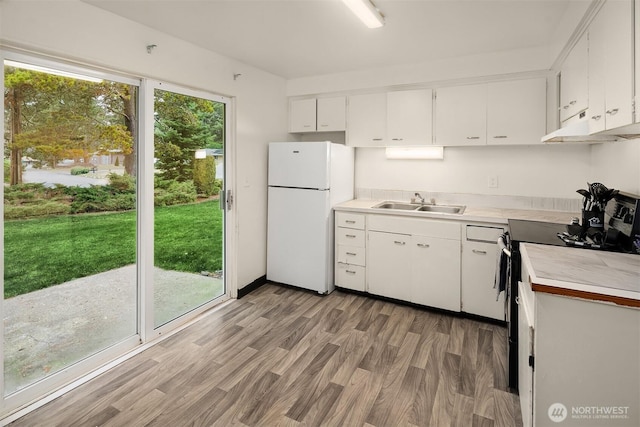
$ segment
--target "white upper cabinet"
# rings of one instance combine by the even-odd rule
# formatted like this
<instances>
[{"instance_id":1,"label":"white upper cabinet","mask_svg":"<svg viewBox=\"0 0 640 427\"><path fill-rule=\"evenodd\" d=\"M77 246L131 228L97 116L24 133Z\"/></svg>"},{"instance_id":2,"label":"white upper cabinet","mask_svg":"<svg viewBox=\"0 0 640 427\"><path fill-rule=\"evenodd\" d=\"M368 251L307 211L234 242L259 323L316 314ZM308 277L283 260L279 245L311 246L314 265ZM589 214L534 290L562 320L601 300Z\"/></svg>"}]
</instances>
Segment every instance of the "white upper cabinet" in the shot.
<instances>
[{"instance_id":1,"label":"white upper cabinet","mask_svg":"<svg viewBox=\"0 0 640 427\"><path fill-rule=\"evenodd\" d=\"M370 94L354 95L349 97L347 111L347 135L346 144L352 146L359 147L386 146L387 120L387 102L386 93Z\"/></svg>"},{"instance_id":2,"label":"white upper cabinet","mask_svg":"<svg viewBox=\"0 0 640 427\"><path fill-rule=\"evenodd\" d=\"M538 143L540 139L546 132L546 78L541 78L489 83L488 88L487 115L487 145L510 145Z\"/></svg>"},{"instance_id":3,"label":"white upper cabinet","mask_svg":"<svg viewBox=\"0 0 640 427\"><path fill-rule=\"evenodd\" d=\"M589 131L593 133L616 128L633 123L633 5L631 0L610 0L605 3L589 27L588 34L589 57L588 61Z\"/></svg>"},{"instance_id":4,"label":"white upper cabinet","mask_svg":"<svg viewBox=\"0 0 640 427\"><path fill-rule=\"evenodd\" d=\"M289 127L289 132L295 133L300 132L311 132L316 131L316 99L291 100L290 104L290 111L289 116L290 120Z\"/></svg>"},{"instance_id":5,"label":"white upper cabinet","mask_svg":"<svg viewBox=\"0 0 640 427\"><path fill-rule=\"evenodd\" d=\"M350 96L347 111L348 128L347 133L347 145L359 147L386 146L432 145L432 89L421 89L419 90L395 91L383 93L356 95Z\"/></svg>"},{"instance_id":6,"label":"white upper cabinet","mask_svg":"<svg viewBox=\"0 0 640 427\"><path fill-rule=\"evenodd\" d=\"M317 99L317 131L346 131L346 97L340 96L342 97L320 98Z\"/></svg>"},{"instance_id":7,"label":"white upper cabinet","mask_svg":"<svg viewBox=\"0 0 640 427\"><path fill-rule=\"evenodd\" d=\"M344 131L346 122L346 98L342 96L341 97L317 98L294 100L290 100L289 125L289 133L295 133L337 131Z\"/></svg>"},{"instance_id":8,"label":"white upper cabinet","mask_svg":"<svg viewBox=\"0 0 640 427\"><path fill-rule=\"evenodd\" d=\"M391 92L387 93L387 139L390 145L432 145L432 89L425 89L423 90L412 90Z\"/></svg>"},{"instance_id":9,"label":"white upper cabinet","mask_svg":"<svg viewBox=\"0 0 640 427\"><path fill-rule=\"evenodd\" d=\"M435 145L486 145L486 132L487 84L439 88L436 92L435 119Z\"/></svg>"},{"instance_id":10,"label":"white upper cabinet","mask_svg":"<svg viewBox=\"0 0 640 427\"><path fill-rule=\"evenodd\" d=\"M560 119L561 123L588 108L588 77L587 73L588 57L588 43L586 33L580 39L573 48L565 60L561 68L560 87Z\"/></svg>"},{"instance_id":11,"label":"white upper cabinet","mask_svg":"<svg viewBox=\"0 0 640 427\"><path fill-rule=\"evenodd\" d=\"M436 132L435 144L447 146L452 145L500 145L537 144L546 131L546 78L541 78L497 82L475 85L442 88L437 90L435 122Z\"/></svg>"}]
</instances>

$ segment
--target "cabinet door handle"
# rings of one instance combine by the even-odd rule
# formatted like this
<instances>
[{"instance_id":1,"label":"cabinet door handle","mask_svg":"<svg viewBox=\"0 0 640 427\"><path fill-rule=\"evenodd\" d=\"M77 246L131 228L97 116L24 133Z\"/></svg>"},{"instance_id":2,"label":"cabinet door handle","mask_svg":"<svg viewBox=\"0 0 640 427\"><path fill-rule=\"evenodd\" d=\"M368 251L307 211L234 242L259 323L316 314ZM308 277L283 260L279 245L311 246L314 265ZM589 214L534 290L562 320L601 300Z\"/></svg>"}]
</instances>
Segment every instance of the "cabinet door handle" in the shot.
<instances>
[{"instance_id":1,"label":"cabinet door handle","mask_svg":"<svg viewBox=\"0 0 640 427\"><path fill-rule=\"evenodd\" d=\"M356 273L356 271L350 270L345 270L346 273L349 274L355 275Z\"/></svg>"},{"instance_id":2,"label":"cabinet door handle","mask_svg":"<svg viewBox=\"0 0 640 427\"><path fill-rule=\"evenodd\" d=\"M619 109L617 108L614 109L606 111L607 114L614 115L618 113Z\"/></svg>"},{"instance_id":3,"label":"cabinet door handle","mask_svg":"<svg viewBox=\"0 0 640 427\"><path fill-rule=\"evenodd\" d=\"M564 110L567 110L570 106L571 105L566 105L562 107Z\"/></svg>"},{"instance_id":4,"label":"cabinet door handle","mask_svg":"<svg viewBox=\"0 0 640 427\"><path fill-rule=\"evenodd\" d=\"M479 139L481 138L478 136L467 136L466 139L470 140L474 140Z\"/></svg>"},{"instance_id":5,"label":"cabinet door handle","mask_svg":"<svg viewBox=\"0 0 640 427\"><path fill-rule=\"evenodd\" d=\"M571 105L575 105L577 101L576 100L570 101L569 105L570 104Z\"/></svg>"},{"instance_id":6,"label":"cabinet door handle","mask_svg":"<svg viewBox=\"0 0 640 427\"><path fill-rule=\"evenodd\" d=\"M393 242L396 244L400 245L404 245L407 243L403 241L397 241L397 240Z\"/></svg>"},{"instance_id":7,"label":"cabinet door handle","mask_svg":"<svg viewBox=\"0 0 640 427\"><path fill-rule=\"evenodd\" d=\"M392 141L403 141L403 138L392 138Z\"/></svg>"},{"instance_id":8,"label":"cabinet door handle","mask_svg":"<svg viewBox=\"0 0 640 427\"><path fill-rule=\"evenodd\" d=\"M417 246L423 248L429 248L430 246L429 244L419 243L418 242Z\"/></svg>"},{"instance_id":9,"label":"cabinet door handle","mask_svg":"<svg viewBox=\"0 0 640 427\"><path fill-rule=\"evenodd\" d=\"M321 127L328 127L328 124L320 124Z\"/></svg>"},{"instance_id":10,"label":"cabinet door handle","mask_svg":"<svg viewBox=\"0 0 640 427\"><path fill-rule=\"evenodd\" d=\"M351 252L346 252L345 254L349 256L355 256L358 254Z\"/></svg>"},{"instance_id":11,"label":"cabinet door handle","mask_svg":"<svg viewBox=\"0 0 640 427\"><path fill-rule=\"evenodd\" d=\"M509 137L505 135L498 135L493 137L493 138L500 139L504 139Z\"/></svg>"},{"instance_id":12,"label":"cabinet door handle","mask_svg":"<svg viewBox=\"0 0 640 427\"><path fill-rule=\"evenodd\" d=\"M487 252L483 250L473 249L472 252L477 254L486 255L487 253Z\"/></svg>"},{"instance_id":13,"label":"cabinet door handle","mask_svg":"<svg viewBox=\"0 0 640 427\"><path fill-rule=\"evenodd\" d=\"M350 238L356 238L356 235L348 234L346 235L345 236L345 237Z\"/></svg>"},{"instance_id":14,"label":"cabinet door handle","mask_svg":"<svg viewBox=\"0 0 640 427\"><path fill-rule=\"evenodd\" d=\"M350 224L354 224L357 222L354 220L345 220L345 223Z\"/></svg>"},{"instance_id":15,"label":"cabinet door handle","mask_svg":"<svg viewBox=\"0 0 640 427\"><path fill-rule=\"evenodd\" d=\"M309 128L312 126L310 125L305 125L302 127Z\"/></svg>"},{"instance_id":16,"label":"cabinet door handle","mask_svg":"<svg viewBox=\"0 0 640 427\"><path fill-rule=\"evenodd\" d=\"M374 138L371 140L376 141L383 141L383 138Z\"/></svg>"},{"instance_id":17,"label":"cabinet door handle","mask_svg":"<svg viewBox=\"0 0 640 427\"><path fill-rule=\"evenodd\" d=\"M602 115L595 115L591 117L592 119L596 121L600 120L601 116Z\"/></svg>"}]
</instances>

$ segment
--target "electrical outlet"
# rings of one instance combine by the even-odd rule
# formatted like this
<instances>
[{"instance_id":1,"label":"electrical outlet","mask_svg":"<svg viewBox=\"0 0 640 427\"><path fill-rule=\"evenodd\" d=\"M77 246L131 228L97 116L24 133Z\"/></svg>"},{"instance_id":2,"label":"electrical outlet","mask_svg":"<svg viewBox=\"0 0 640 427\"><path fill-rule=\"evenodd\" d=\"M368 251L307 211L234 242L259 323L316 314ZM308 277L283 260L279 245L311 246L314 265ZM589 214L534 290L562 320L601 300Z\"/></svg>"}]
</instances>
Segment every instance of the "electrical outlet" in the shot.
<instances>
[{"instance_id":1,"label":"electrical outlet","mask_svg":"<svg viewBox=\"0 0 640 427\"><path fill-rule=\"evenodd\" d=\"M487 182L488 188L498 188L498 176L496 175L489 175L488 178Z\"/></svg>"}]
</instances>

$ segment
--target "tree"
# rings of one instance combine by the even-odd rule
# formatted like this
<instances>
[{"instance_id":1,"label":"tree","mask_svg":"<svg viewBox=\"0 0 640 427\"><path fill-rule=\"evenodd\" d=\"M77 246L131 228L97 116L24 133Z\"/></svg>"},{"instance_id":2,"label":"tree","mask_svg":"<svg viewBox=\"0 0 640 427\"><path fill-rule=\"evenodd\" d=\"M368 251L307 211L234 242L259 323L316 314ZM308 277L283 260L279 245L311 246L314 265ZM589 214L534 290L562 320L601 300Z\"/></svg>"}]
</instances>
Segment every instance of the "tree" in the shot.
<instances>
[{"instance_id":1,"label":"tree","mask_svg":"<svg viewBox=\"0 0 640 427\"><path fill-rule=\"evenodd\" d=\"M10 185L22 182L22 169L21 160L24 153L53 167L63 158L81 159L87 164L92 153L107 153L114 149L130 156L134 151L135 124L126 123L130 120L135 123L135 108L127 115L125 104L132 101L135 106L135 94L128 85L107 81L98 83L5 65L5 103L7 130L6 140L11 162Z\"/></svg>"},{"instance_id":2,"label":"tree","mask_svg":"<svg viewBox=\"0 0 640 427\"><path fill-rule=\"evenodd\" d=\"M201 112L213 112L213 103L207 100L165 91L157 90L155 94L155 156L157 160L156 166L160 171L162 178L167 180L188 181L193 180L193 166L196 150L206 146L207 140L211 138L211 131L202 121Z\"/></svg>"}]
</instances>

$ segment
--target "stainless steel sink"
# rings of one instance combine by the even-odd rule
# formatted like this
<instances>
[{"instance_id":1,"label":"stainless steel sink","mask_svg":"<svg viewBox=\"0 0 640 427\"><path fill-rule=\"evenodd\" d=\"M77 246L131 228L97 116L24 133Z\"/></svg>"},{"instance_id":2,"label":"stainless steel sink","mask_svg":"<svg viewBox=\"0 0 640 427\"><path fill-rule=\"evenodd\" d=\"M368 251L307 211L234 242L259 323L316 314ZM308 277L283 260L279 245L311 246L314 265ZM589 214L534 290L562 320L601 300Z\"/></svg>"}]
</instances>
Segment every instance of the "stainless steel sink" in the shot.
<instances>
[{"instance_id":1,"label":"stainless steel sink","mask_svg":"<svg viewBox=\"0 0 640 427\"><path fill-rule=\"evenodd\" d=\"M429 212L436 212L454 214L461 214L465 211L465 206L447 205L424 205L417 208L416 211Z\"/></svg>"},{"instance_id":2,"label":"stainless steel sink","mask_svg":"<svg viewBox=\"0 0 640 427\"><path fill-rule=\"evenodd\" d=\"M416 210L419 205L407 203L395 202L391 202L387 201L379 204L372 208L383 209L408 210Z\"/></svg>"},{"instance_id":3,"label":"stainless steel sink","mask_svg":"<svg viewBox=\"0 0 640 427\"><path fill-rule=\"evenodd\" d=\"M410 211L423 212L437 213L460 214L464 212L466 206L456 205L439 205L407 203L392 201L385 201L372 207L375 209L384 209Z\"/></svg>"}]
</instances>

